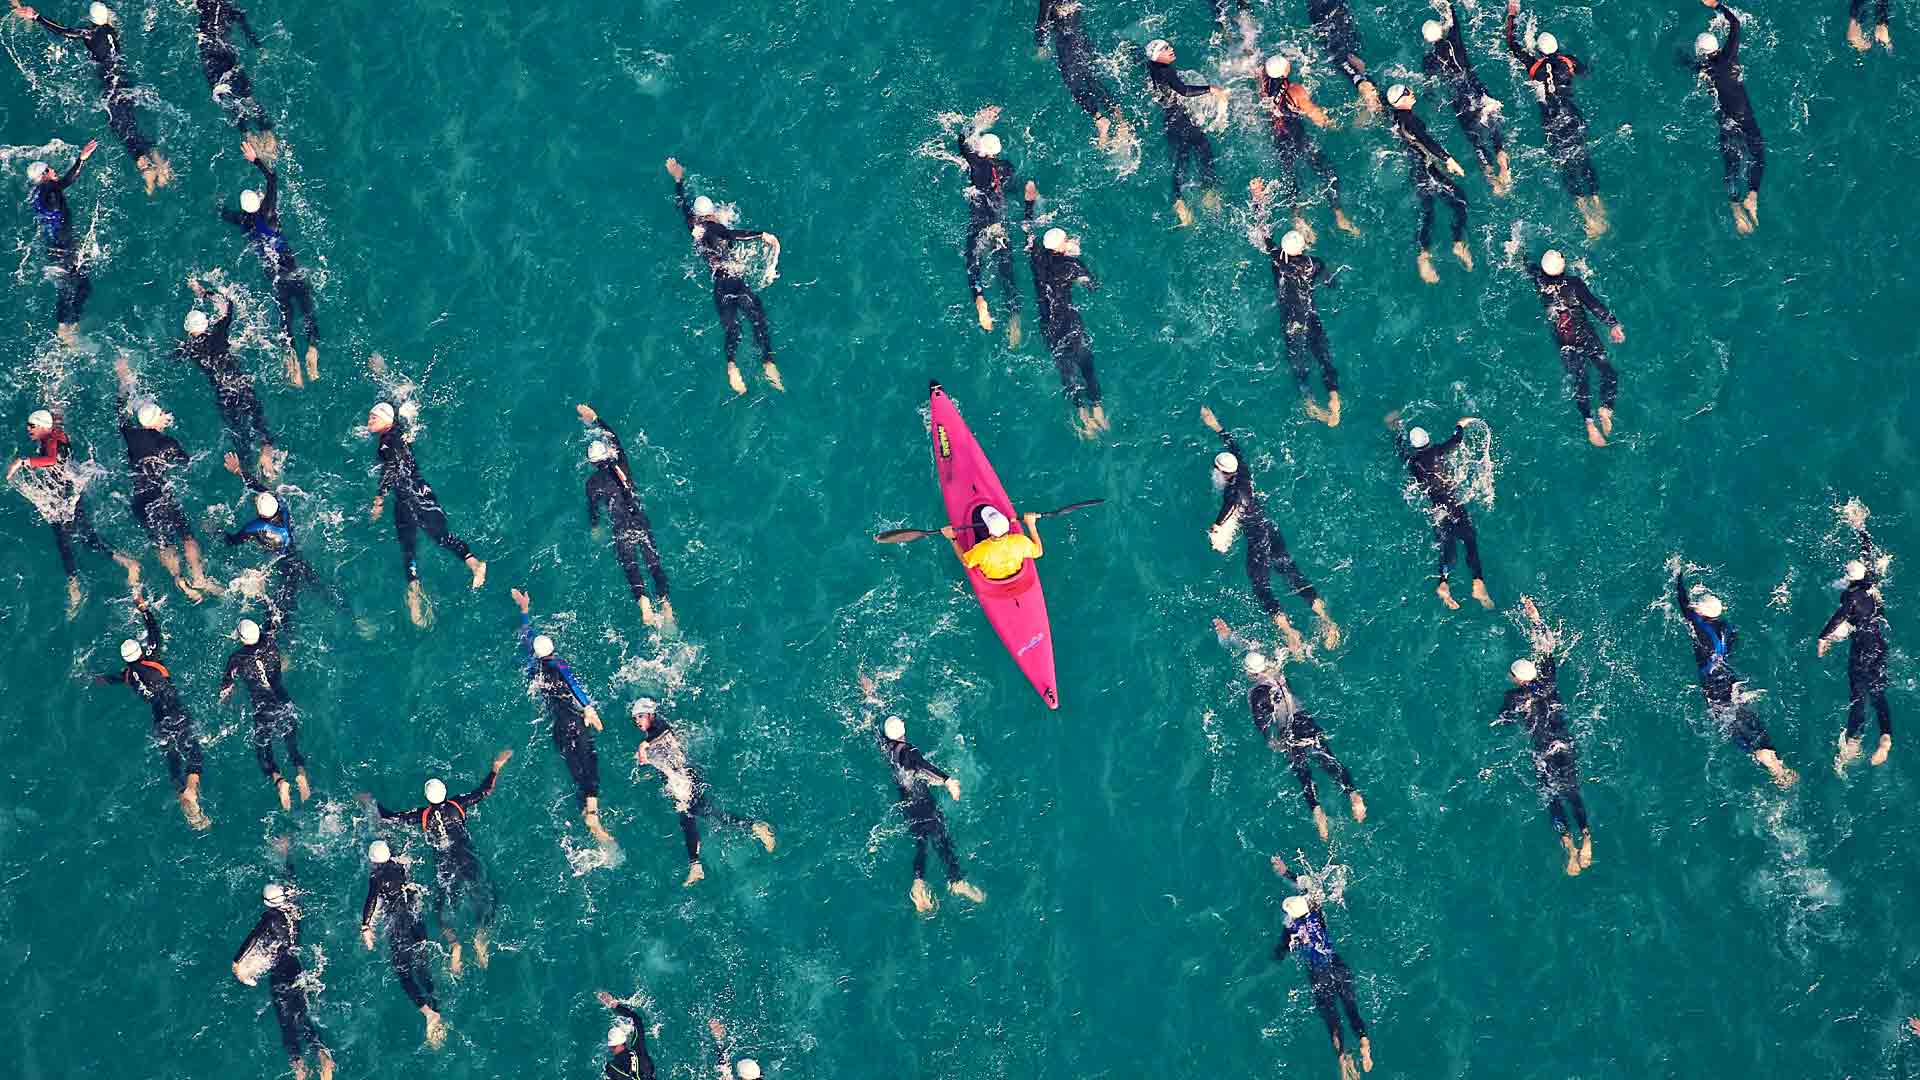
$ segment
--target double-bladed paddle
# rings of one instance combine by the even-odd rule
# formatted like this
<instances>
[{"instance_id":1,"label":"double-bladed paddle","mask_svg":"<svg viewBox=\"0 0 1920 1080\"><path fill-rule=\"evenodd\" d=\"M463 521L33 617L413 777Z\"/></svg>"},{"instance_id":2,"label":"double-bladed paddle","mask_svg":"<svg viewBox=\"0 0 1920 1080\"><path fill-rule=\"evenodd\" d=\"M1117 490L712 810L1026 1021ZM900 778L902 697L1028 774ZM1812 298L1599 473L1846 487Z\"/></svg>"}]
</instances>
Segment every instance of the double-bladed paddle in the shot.
<instances>
[{"instance_id":1,"label":"double-bladed paddle","mask_svg":"<svg viewBox=\"0 0 1920 1080\"><path fill-rule=\"evenodd\" d=\"M897 529L880 533L875 538L876 542L885 543L905 543L940 534L940 529L925 530L919 529ZM1069 512L1103 503L1105 498L1095 498L1078 502L1056 509L1035 514L1036 519L1061 515Z\"/></svg>"}]
</instances>

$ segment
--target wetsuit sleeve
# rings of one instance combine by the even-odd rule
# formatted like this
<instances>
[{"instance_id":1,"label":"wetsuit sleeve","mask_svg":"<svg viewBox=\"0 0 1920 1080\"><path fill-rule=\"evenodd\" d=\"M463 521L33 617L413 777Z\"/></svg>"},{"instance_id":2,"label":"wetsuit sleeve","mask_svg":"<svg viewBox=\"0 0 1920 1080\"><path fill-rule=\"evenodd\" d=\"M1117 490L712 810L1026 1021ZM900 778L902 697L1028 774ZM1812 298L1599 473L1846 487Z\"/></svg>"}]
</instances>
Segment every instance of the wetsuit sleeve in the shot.
<instances>
[{"instance_id":1,"label":"wetsuit sleeve","mask_svg":"<svg viewBox=\"0 0 1920 1080\"><path fill-rule=\"evenodd\" d=\"M470 793L457 797L457 801L465 808L480 801L492 793L497 782L499 772L497 768L490 771L488 775L481 785Z\"/></svg>"},{"instance_id":2,"label":"wetsuit sleeve","mask_svg":"<svg viewBox=\"0 0 1920 1080\"><path fill-rule=\"evenodd\" d=\"M127 682L126 670L123 668L114 672L93 674L88 677L90 683L98 685L108 685Z\"/></svg>"},{"instance_id":3,"label":"wetsuit sleeve","mask_svg":"<svg viewBox=\"0 0 1920 1080\"><path fill-rule=\"evenodd\" d=\"M161 655L164 639L159 622L150 608L144 608L141 612L146 633L146 640L144 648L145 656L150 659L158 659Z\"/></svg>"},{"instance_id":4,"label":"wetsuit sleeve","mask_svg":"<svg viewBox=\"0 0 1920 1080\"><path fill-rule=\"evenodd\" d=\"M534 675L536 669L537 661L533 654L532 644L535 634L528 614L523 613L519 638L525 674L530 678Z\"/></svg>"},{"instance_id":5,"label":"wetsuit sleeve","mask_svg":"<svg viewBox=\"0 0 1920 1080\"><path fill-rule=\"evenodd\" d=\"M715 224L709 223L708 229L719 236L723 241L730 242L760 238L766 235L765 230L749 229L736 230Z\"/></svg>"},{"instance_id":6,"label":"wetsuit sleeve","mask_svg":"<svg viewBox=\"0 0 1920 1080\"><path fill-rule=\"evenodd\" d=\"M235 210L229 207L223 207L220 211L221 218L238 227L247 228L249 223L247 215L240 211Z\"/></svg>"},{"instance_id":7,"label":"wetsuit sleeve","mask_svg":"<svg viewBox=\"0 0 1920 1080\"><path fill-rule=\"evenodd\" d=\"M1286 880L1297 886L1298 884L1298 875L1290 867L1276 871Z\"/></svg>"},{"instance_id":8,"label":"wetsuit sleeve","mask_svg":"<svg viewBox=\"0 0 1920 1080\"><path fill-rule=\"evenodd\" d=\"M1863 583L1863 587L1873 587L1880 583L1879 555L1868 529L1862 528L1857 532L1860 545L1860 558L1867 570Z\"/></svg>"},{"instance_id":9,"label":"wetsuit sleeve","mask_svg":"<svg viewBox=\"0 0 1920 1080\"><path fill-rule=\"evenodd\" d=\"M1618 327L1618 321L1604 303L1592 292L1583 279L1573 278L1568 280L1576 296L1584 307L1610 326Z\"/></svg>"},{"instance_id":10,"label":"wetsuit sleeve","mask_svg":"<svg viewBox=\"0 0 1920 1080\"><path fill-rule=\"evenodd\" d=\"M54 181L54 186L60 190L64 190L75 181L85 161L77 158L67 171Z\"/></svg>"},{"instance_id":11,"label":"wetsuit sleeve","mask_svg":"<svg viewBox=\"0 0 1920 1080\"><path fill-rule=\"evenodd\" d=\"M394 432L391 428L388 433L381 436L378 448L380 467L380 479L377 495L384 496L395 489L395 475L397 471L395 457L402 450L389 446L388 437Z\"/></svg>"},{"instance_id":12,"label":"wetsuit sleeve","mask_svg":"<svg viewBox=\"0 0 1920 1080\"><path fill-rule=\"evenodd\" d=\"M370 929L378 909L381 892L377 878L370 877L368 883L368 890L363 906L361 925L362 930Z\"/></svg>"},{"instance_id":13,"label":"wetsuit sleeve","mask_svg":"<svg viewBox=\"0 0 1920 1080\"><path fill-rule=\"evenodd\" d=\"M1188 97L1204 95L1215 89L1211 84L1204 83L1192 84L1185 82L1171 64L1154 65L1155 80L1166 88Z\"/></svg>"},{"instance_id":14,"label":"wetsuit sleeve","mask_svg":"<svg viewBox=\"0 0 1920 1080\"><path fill-rule=\"evenodd\" d=\"M1850 621L1848 617L1852 613L1853 602L1853 594L1850 589L1843 597L1838 607L1832 616L1821 629L1818 637L1824 639L1833 635L1841 624Z\"/></svg>"},{"instance_id":15,"label":"wetsuit sleeve","mask_svg":"<svg viewBox=\"0 0 1920 1080\"><path fill-rule=\"evenodd\" d=\"M1739 18L1729 6L1719 4L1716 9L1722 14L1729 24L1727 40L1716 61L1719 66L1730 68L1737 62L1737 55L1740 43L1741 22Z\"/></svg>"},{"instance_id":16,"label":"wetsuit sleeve","mask_svg":"<svg viewBox=\"0 0 1920 1080\"><path fill-rule=\"evenodd\" d=\"M675 198L685 220L687 226L690 230L696 223L689 198L686 193L684 180L675 180Z\"/></svg>"},{"instance_id":17,"label":"wetsuit sleeve","mask_svg":"<svg viewBox=\"0 0 1920 1080\"><path fill-rule=\"evenodd\" d=\"M1309 256L1311 271L1311 278L1317 288L1326 289L1332 289L1337 287L1337 283L1333 275L1324 262L1316 257Z\"/></svg>"},{"instance_id":18,"label":"wetsuit sleeve","mask_svg":"<svg viewBox=\"0 0 1920 1080\"><path fill-rule=\"evenodd\" d=\"M235 650L230 656L226 664L220 689L220 693L224 694L232 689L243 658L243 651Z\"/></svg>"},{"instance_id":19,"label":"wetsuit sleeve","mask_svg":"<svg viewBox=\"0 0 1920 1080\"><path fill-rule=\"evenodd\" d=\"M1434 166L1442 166L1452 156L1434 139L1424 122L1415 116L1407 116L1405 130L1421 151Z\"/></svg>"},{"instance_id":20,"label":"wetsuit sleeve","mask_svg":"<svg viewBox=\"0 0 1920 1080\"><path fill-rule=\"evenodd\" d=\"M232 964L238 964L256 944L265 932L269 924L267 918L264 916L259 919L243 941L233 957Z\"/></svg>"},{"instance_id":21,"label":"wetsuit sleeve","mask_svg":"<svg viewBox=\"0 0 1920 1080\"><path fill-rule=\"evenodd\" d=\"M1510 12L1507 16L1505 22L1505 39L1511 53L1524 63L1529 64L1535 59L1534 55L1528 52L1521 44L1517 32L1515 14Z\"/></svg>"},{"instance_id":22,"label":"wetsuit sleeve","mask_svg":"<svg viewBox=\"0 0 1920 1080\"><path fill-rule=\"evenodd\" d=\"M600 515L599 505L603 498L597 491L591 477L586 484L587 508L590 528L598 528Z\"/></svg>"},{"instance_id":23,"label":"wetsuit sleeve","mask_svg":"<svg viewBox=\"0 0 1920 1080\"><path fill-rule=\"evenodd\" d=\"M223 539L228 546L238 546L256 535L268 532L272 524L256 517L237 531L223 534Z\"/></svg>"},{"instance_id":24,"label":"wetsuit sleeve","mask_svg":"<svg viewBox=\"0 0 1920 1080\"><path fill-rule=\"evenodd\" d=\"M920 776L942 784L946 783L950 778L948 774L930 762L918 748L908 745L902 751L900 760L902 765Z\"/></svg>"},{"instance_id":25,"label":"wetsuit sleeve","mask_svg":"<svg viewBox=\"0 0 1920 1080\"><path fill-rule=\"evenodd\" d=\"M1098 281L1087 266L1076 257L1067 257L1065 262L1069 263L1074 272L1072 276L1082 282L1089 292L1098 291L1100 286Z\"/></svg>"},{"instance_id":26,"label":"wetsuit sleeve","mask_svg":"<svg viewBox=\"0 0 1920 1080\"><path fill-rule=\"evenodd\" d=\"M37 13L34 21L52 33L65 38L77 40L84 40L88 32L84 29L64 26Z\"/></svg>"},{"instance_id":27,"label":"wetsuit sleeve","mask_svg":"<svg viewBox=\"0 0 1920 1080\"><path fill-rule=\"evenodd\" d=\"M1681 612L1690 618L1692 612L1692 608L1683 575L1676 575L1674 579L1676 601Z\"/></svg>"},{"instance_id":28,"label":"wetsuit sleeve","mask_svg":"<svg viewBox=\"0 0 1920 1080\"><path fill-rule=\"evenodd\" d=\"M570 666L563 661L556 660L555 665L556 669L578 703L584 707L592 707L593 703L590 697L578 681L571 670Z\"/></svg>"},{"instance_id":29,"label":"wetsuit sleeve","mask_svg":"<svg viewBox=\"0 0 1920 1080\"><path fill-rule=\"evenodd\" d=\"M35 468L46 468L59 464L59 441L50 439L46 442L42 443L40 448L45 452L26 459L26 464ZM48 451L48 445L54 448Z\"/></svg>"},{"instance_id":30,"label":"wetsuit sleeve","mask_svg":"<svg viewBox=\"0 0 1920 1080\"><path fill-rule=\"evenodd\" d=\"M1447 439L1433 448L1432 453L1436 456L1444 455L1457 447L1462 442L1464 429L1456 427L1453 434Z\"/></svg>"}]
</instances>

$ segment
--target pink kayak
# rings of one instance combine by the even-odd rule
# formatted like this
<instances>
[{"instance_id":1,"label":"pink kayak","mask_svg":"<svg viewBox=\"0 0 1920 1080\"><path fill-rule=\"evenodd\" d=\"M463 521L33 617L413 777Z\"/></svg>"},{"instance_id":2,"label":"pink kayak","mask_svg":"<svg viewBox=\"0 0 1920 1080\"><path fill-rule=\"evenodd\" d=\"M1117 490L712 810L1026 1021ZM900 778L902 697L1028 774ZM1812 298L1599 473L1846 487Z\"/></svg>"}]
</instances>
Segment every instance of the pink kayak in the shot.
<instances>
[{"instance_id":1,"label":"pink kayak","mask_svg":"<svg viewBox=\"0 0 1920 1080\"><path fill-rule=\"evenodd\" d=\"M962 550L971 548L976 541L977 512L986 505L997 508L1019 527L1019 518L992 466L943 388L936 382L930 386L931 435L934 460L949 522L958 534ZM1058 709L1053 646L1044 596L1034 561L1029 559L1017 575L1004 581L993 581L976 569L965 571L990 624L1049 709Z\"/></svg>"}]
</instances>

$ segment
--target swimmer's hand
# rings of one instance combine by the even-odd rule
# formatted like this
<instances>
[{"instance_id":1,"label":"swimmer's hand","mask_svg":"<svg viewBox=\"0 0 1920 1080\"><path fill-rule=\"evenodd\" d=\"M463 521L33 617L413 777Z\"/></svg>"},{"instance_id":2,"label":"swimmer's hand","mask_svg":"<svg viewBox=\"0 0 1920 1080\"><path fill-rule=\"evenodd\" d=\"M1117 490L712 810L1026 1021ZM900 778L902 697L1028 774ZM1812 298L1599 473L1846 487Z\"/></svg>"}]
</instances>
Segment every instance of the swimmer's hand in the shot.
<instances>
[{"instance_id":1,"label":"swimmer's hand","mask_svg":"<svg viewBox=\"0 0 1920 1080\"><path fill-rule=\"evenodd\" d=\"M597 414L592 407L584 403L576 405L576 412L583 423L591 425L597 423L598 419Z\"/></svg>"},{"instance_id":2,"label":"swimmer's hand","mask_svg":"<svg viewBox=\"0 0 1920 1080\"><path fill-rule=\"evenodd\" d=\"M604 731L603 726L597 710L592 706L587 706L584 711L583 721L587 726L596 731Z\"/></svg>"},{"instance_id":3,"label":"swimmer's hand","mask_svg":"<svg viewBox=\"0 0 1920 1080\"><path fill-rule=\"evenodd\" d=\"M97 148L98 144L97 140L89 140L83 147L79 154L79 160L84 162L90 157Z\"/></svg>"},{"instance_id":4,"label":"swimmer's hand","mask_svg":"<svg viewBox=\"0 0 1920 1080\"><path fill-rule=\"evenodd\" d=\"M665 169L676 182L683 180L684 174L684 169L675 158L669 157L665 162Z\"/></svg>"},{"instance_id":5,"label":"swimmer's hand","mask_svg":"<svg viewBox=\"0 0 1920 1080\"><path fill-rule=\"evenodd\" d=\"M596 997L603 1006L610 1008L619 1003L617 999L607 991L602 990L596 992Z\"/></svg>"},{"instance_id":6,"label":"swimmer's hand","mask_svg":"<svg viewBox=\"0 0 1920 1080\"><path fill-rule=\"evenodd\" d=\"M1204 426L1217 433L1223 429L1216 416L1208 406L1203 405L1200 410L1200 417Z\"/></svg>"},{"instance_id":7,"label":"swimmer's hand","mask_svg":"<svg viewBox=\"0 0 1920 1080\"><path fill-rule=\"evenodd\" d=\"M37 16L37 12L32 7L22 6L18 4L18 0L15 0L15 5L13 11L15 16L29 21L34 20Z\"/></svg>"},{"instance_id":8,"label":"swimmer's hand","mask_svg":"<svg viewBox=\"0 0 1920 1080\"><path fill-rule=\"evenodd\" d=\"M518 588L512 588L509 593L523 615L528 614L530 609L530 597L526 592Z\"/></svg>"},{"instance_id":9,"label":"swimmer's hand","mask_svg":"<svg viewBox=\"0 0 1920 1080\"><path fill-rule=\"evenodd\" d=\"M1036 182L1030 179L1026 182L1024 190L1024 200L1030 203L1036 201L1039 196L1039 194Z\"/></svg>"},{"instance_id":10,"label":"swimmer's hand","mask_svg":"<svg viewBox=\"0 0 1920 1080\"><path fill-rule=\"evenodd\" d=\"M493 760L492 767L496 773L512 758L514 752L510 749L502 749Z\"/></svg>"},{"instance_id":11,"label":"swimmer's hand","mask_svg":"<svg viewBox=\"0 0 1920 1080\"><path fill-rule=\"evenodd\" d=\"M377 494L371 505L369 520L374 521L378 521L382 515L384 503L383 496Z\"/></svg>"},{"instance_id":12,"label":"swimmer's hand","mask_svg":"<svg viewBox=\"0 0 1920 1080\"><path fill-rule=\"evenodd\" d=\"M232 966L233 973L236 979L249 987L257 985L257 977L252 977L242 974L239 963L235 961ZM15 9L18 10L31 10L29 9Z\"/></svg>"},{"instance_id":13,"label":"swimmer's hand","mask_svg":"<svg viewBox=\"0 0 1920 1080\"><path fill-rule=\"evenodd\" d=\"M945 788L950 797L957 801L961 798L961 791L959 781L955 778L949 778L945 783Z\"/></svg>"}]
</instances>

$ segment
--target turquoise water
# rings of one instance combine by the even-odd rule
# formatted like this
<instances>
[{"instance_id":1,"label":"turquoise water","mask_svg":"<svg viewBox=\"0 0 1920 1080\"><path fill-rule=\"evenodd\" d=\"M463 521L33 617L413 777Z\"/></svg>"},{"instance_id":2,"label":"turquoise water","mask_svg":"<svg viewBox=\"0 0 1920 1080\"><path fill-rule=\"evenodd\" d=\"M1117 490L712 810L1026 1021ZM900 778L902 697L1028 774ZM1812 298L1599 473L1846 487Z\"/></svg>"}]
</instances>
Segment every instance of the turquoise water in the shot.
<instances>
[{"instance_id":1,"label":"turquoise water","mask_svg":"<svg viewBox=\"0 0 1920 1080\"><path fill-rule=\"evenodd\" d=\"M1030 2L984 9L871 4L531 6L258 5L257 96L281 117L290 237L322 282L323 381L293 391L258 334L250 340L310 558L353 598L355 620L306 603L290 671L318 801L282 815L251 760L245 713L214 701L239 602L161 605L174 668L208 739L205 835L182 827L137 700L72 678L109 667L133 620L110 568L83 562L90 599L69 624L47 531L24 503L5 514L9 691L0 973L21 1075L272 1076L285 1067L264 991L235 984L226 964L257 914L271 835L295 835L317 1009L347 1076L593 1075L606 1020L591 991L645 992L661 1068L685 1078L707 1065L704 1019L722 1016L773 1077L1333 1074L1297 965L1270 959L1281 916L1268 854L1345 868L1330 920L1373 1030L1376 1073L1389 1076L1916 1075L1914 986L1911 745L1839 782L1827 766L1845 710L1844 660L1812 656L1847 546L1832 506L1858 495L1890 551L1896 716L1913 702L1901 566L1916 548L1910 497L1914 279L1901 258L1916 153L1909 53L1853 55L1839 2L1755 10L1744 55L1771 156L1757 236L1731 234L1707 96L1675 62L1705 13L1608 2L1556 10L1547 25L1598 70L1580 89L1615 230L1590 245L1539 153L1536 114L1493 51L1492 7L1473 40L1482 75L1507 104L1518 185L1503 203L1470 182L1477 271L1417 281L1403 168L1376 127L1328 135L1362 239L1322 231L1319 254L1347 274L1323 303L1348 415L1335 431L1304 420L1278 347L1267 272L1231 214L1173 232L1156 118L1138 174L1113 176L1030 33ZM214 212L252 178L200 80L187 5L126 8L128 55L161 105L143 114L179 173L152 201L109 138L72 198L102 250L79 353L53 346L50 293L24 249L0 315L13 362L8 423L54 393L78 442L109 470L92 505L110 541L137 544L111 412L111 355L124 346L201 456L182 489L204 536L232 522L237 500L203 377L167 360L192 272L223 268L265 305L257 266ZM1250 731L1238 671L1207 630L1213 615L1259 631L1238 558L1212 554L1204 401L1241 432L1277 519L1349 637L1291 675L1366 791L1372 815L1319 842L1289 776ZM1012 351L974 329L957 247L966 221L957 172L925 155L941 112L1001 103L1008 155L1077 233L1104 287L1084 304L1115 428L1106 441L1079 443L1037 340ZM460 790L502 746L518 751L474 829L504 893L494 965L440 986L453 1038L435 1053L385 965L355 940L369 826L352 794L403 802L432 774ZM1063 710L1048 715L1006 657L938 543L876 548L872 531L939 523L923 418L927 378L943 380L1025 508L1103 495L1109 505L1043 526ZM1495 502L1475 511L1498 611L1443 612L1429 594L1427 542L1378 419L1395 408L1437 429L1466 412L1491 422ZM1524 588L1578 641L1560 684L1578 719L1597 865L1568 881L1515 731L1492 728ZM705 191L782 236L781 279L764 293L789 392L730 398L703 270L689 252L660 161L672 153ZM406 622L390 520L371 525L370 351L422 385L421 465L491 574L479 596L442 552L420 554L439 621L424 634ZM906 897L911 851L853 685L859 671L902 670L888 692L917 742L966 786L948 821L986 904L916 918ZM1563 246L1627 325L1615 446L1584 446L1528 281L1496 267L1516 225L1528 248ZM1661 566L1675 552L1703 566L1744 632L1739 661L1800 787L1782 796L1707 724ZM517 583L610 715L600 762L618 862L597 867L515 660ZM584 532L582 399L624 434L673 579L679 638L644 631L609 551ZM781 849L712 836L706 883L683 890L679 830L653 778L629 775L628 700L668 697L722 803L776 823ZM107 138L85 62L10 21L0 37L30 77L5 82L8 176L51 139ZM1205 71L1206 4L1089 11L1096 44L1169 36ZM1418 14L1358 5L1374 68L1418 65ZM1263 135L1243 127L1216 140L1229 205L1271 160ZM1457 156L1466 146L1430 94L1422 111ZM1284 6L1263 40L1298 40L1299 5ZM224 579L255 559L212 551Z\"/></svg>"}]
</instances>

